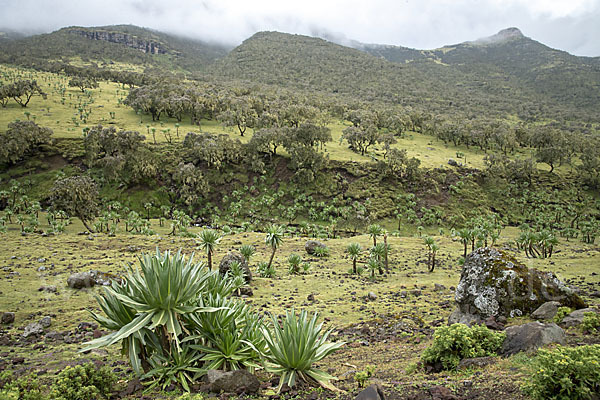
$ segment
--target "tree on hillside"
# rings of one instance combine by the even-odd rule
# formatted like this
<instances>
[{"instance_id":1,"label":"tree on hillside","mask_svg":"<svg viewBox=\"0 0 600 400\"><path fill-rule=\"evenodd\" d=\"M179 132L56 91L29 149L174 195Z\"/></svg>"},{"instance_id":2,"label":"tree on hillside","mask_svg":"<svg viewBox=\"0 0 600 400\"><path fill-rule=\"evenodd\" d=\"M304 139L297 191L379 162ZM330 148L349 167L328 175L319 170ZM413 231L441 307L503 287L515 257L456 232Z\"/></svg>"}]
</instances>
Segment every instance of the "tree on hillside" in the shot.
<instances>
[{"instance_id":1,"label":"tree on hillside","mask_svg":"<svg viewBox=\"0 0 600 400\"><path fill-rule=\"evenodd\" d=\"M343 131L342 140L346 140L349 144L352 150L360 152L363 156L370 146L375 144L379 138L379 132L374 124L369 124L369 125L357 127L353 126L345 128Z\"/></svg>"},{"instance_id":2,"label":"tree on hillside","mask_svg":"<svg viewBox=\"0 0 600 400\"><path fill-rule=\"evenodd\" d=\"M243 99L236 99L231 102L228 108L217 116L218 120L222 122L226 126L237 126L241 136L243 136L248 127L253 127L258 117L255 111L248 102Z\"/></svg>"},{"instance_id":3,"label":"tree on hillside","mask_svg":"<svg viewBox=\"0 0 600 400\"><path fill-rule=\"evenodd\" d=\"M95 219L98 208L98 191L95 182L89 176L75 176L59 179L55 182L50 192L50 202L55 210L63 211L70 215L74 215L78 217L89 232L93 232L88 223Z\"/></svg>"},{"instance_id":4,"label":"tree on hillside","mask_svg":"<svg viewBox=\"0 0 600 400\"><path fill-rule=\"evenodd\" d=\"M80 92L85 92L85 89L94 89L99 87L99 86L98 82L94 79L89 77L85 77L77 76L78 77L74 77L69 81L68 85L71 87L77 87L82 91Z\"/></svg>"},{"instance_id":5,"label":"tree on hillside","mask_svg":"<svg viewBox=\"0 0 600 400\"><path fill-rule=\"evenodd\" d=\"M34 81L26 80L22 80L16 82L9 86L9 94L17 103L23 107L27 106L31 98L35 95L40 95L45 99L47 95L42 90L35 80Z\"/></svg>"},{"instance_id":6,"label":"tree on hillside","mask_svg":"<svg viewBox=\"0 0 600 400\"><path fill-rule=\"evenodd\" d=\"M42 127L31 121L20 121L8 124L8 128L6 132L0 134L0 163L9 163L13 164L20 160L27 154L38 148L41 144L46 144L50 142L53 131L48 128Z\"/></svg>"}]
</instances>

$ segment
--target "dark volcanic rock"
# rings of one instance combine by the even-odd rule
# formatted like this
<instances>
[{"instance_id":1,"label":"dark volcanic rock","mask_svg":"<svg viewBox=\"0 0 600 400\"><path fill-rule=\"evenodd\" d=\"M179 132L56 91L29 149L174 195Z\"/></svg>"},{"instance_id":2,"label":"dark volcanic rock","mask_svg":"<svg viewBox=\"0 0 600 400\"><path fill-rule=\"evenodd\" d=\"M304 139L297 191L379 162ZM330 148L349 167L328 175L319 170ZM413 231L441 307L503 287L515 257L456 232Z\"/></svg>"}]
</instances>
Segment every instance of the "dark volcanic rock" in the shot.
<instances>
[{"instance_id":1,"label":"dark volcanic rock","mask_svg":"<svg viewBox=\"0 0 600 400\"><path fill-rule=\"evenodd\" d=\"M248 284L252 279L252 274L247 262L241 253L236 251L232 251L225 255L222 259L219 265L219 272L224 275L226 273L230 271L230 267L233 262L238 262L240 266L245 272L245 279Z\"/></svg>"},{"instance_id":2,"label":"dark volcanic rock","mask_svg":"<svg viewBox=\"0 0 600 400\"><path fill-rule=\"evenodd\" d=\"M317 247L321 247L325 248L327 246L321 242L313 240L308 240L305 245L305 250L309 255L313 255L315 254L315 250Z\"/></svg>"},{"instance_id":3,"label":"dark volcanic rock","mask_svg":"<svg viewBox=\"0 0 600 400\"><path fill-rule=\"evenodd\" d=\"M241 393L252 394L258 392L260 385L258 378L246 370L238 370L227 372L216 370L209 370L207 373L206 378L210 391L216 393L224 392L227 393Z\"/></svg>"},{"instance_id":4,"label":"dark volcanic rock","mask_svg":"<svg viewBox=\"0 0 600 400\"><path fill-rule=\"evenodd\" d=\"M459 362L458 369L467 369L476 367L480 368L498 362L496 357L487 356L489 357L482 357L470 358L464 359Z\"/></svg>"},{"instance_id":5,"label":"dark volcanic rock","mask_svg":"<svg viewBox=\"0 0 600 400\"><path fill-rule=\"evenodd\" d=\"M542 346L552 343L558 343L562 345L566 345L566 338L564 330L554 323L546 324L538 322L527 323L527 324L508 327L505 331L506 335L500 354L508 356L515 354L521 351L529 351L537 349Z\"/></svg>"},{"instance_id":6,"label":"dark volcanic rock","mask_svg":"<svg viewBox=\"0 0 600 400\"><path fill-rule=\"evenodd\" d=\"M456 289L455 296L461 314L478 316L482 319L492 316L514 317L531 313L544 303L550 301L558 301L562 305L577 309L586 307L584 301L550 272L541 272L534 269L530 269L505 252L490 248L480 248L468 255L465 261L460 281Z\"/></svg>"},{"instance_id":7,"label":"dark volcanic rock","mask_svg":"<svg viewBox=\"0 0 600 400\"><path fill-rule=\"evenodd\" d=\"M69 287L76 289L80 289L86 287L91 287L95 285L95 280L91 273L87 272L83 272L81 273L77 273L73 274L68 278L67 283Z\"/></svg>"},{"instance_id":8,"label":"dark volcanic rock","mask_svg":"<svg viewBox=\"0 0 600 400\"><path fill-rule=\"evenodd\" d=\"M11 312L4 312L1 314L0 321L3 324L10 324L14 322L15 318L15 313Z\"/></svg>"},{"instance_id":9,"label":"dark volcanic rock","mask_svg":"<svg viewBox=\"0 0 600 400\"><path fill-rule=\"evenodd\" d=\"M383 390L381 386L377 384L372 384L360 392L354 400L385 400L385 396Z\"/></svg>"},{"instance_id":10,"label":"dark volcanic rock","mask_svg":"<svg viewBox=\"0 0 600 400\"><path fill-rule=\"evenodd\" d=\"M459 397L458 397L451 392L448 388L441 386L434 386L429 389L429 391L432 397L432 400L459 400Z\"/></svg>"}]
</instances>

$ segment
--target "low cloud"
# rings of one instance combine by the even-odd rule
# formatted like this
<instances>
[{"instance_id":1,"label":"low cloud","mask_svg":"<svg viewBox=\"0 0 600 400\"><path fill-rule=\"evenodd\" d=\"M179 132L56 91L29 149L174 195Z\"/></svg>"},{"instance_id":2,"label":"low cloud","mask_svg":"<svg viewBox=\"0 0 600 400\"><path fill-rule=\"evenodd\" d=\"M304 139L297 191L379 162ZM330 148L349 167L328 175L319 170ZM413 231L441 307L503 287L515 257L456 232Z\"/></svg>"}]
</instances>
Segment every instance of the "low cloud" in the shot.
<instances>
[{"instance_id":1,"label":"low cloud","mask_svg":"<svg viewBox=\"0 0 600 400\"><path fill-rule=\"evenodd\" d=\"M551 46L579 55L600 56L600 0L459 0L380 0L364 1L306 0L302 2L290 2L278 0L170 0L104 0L100 2L69 0L0 0L0 27L14 30L46 32L73 25L93 26L119 24L132 24L210 41L236 45L257 31L274 30L291 33L316 34L329 37L336 36L368 43L381 43L428 49L475 39L491 35L502 29L512 26L520 28L524 34Z\"/></svg>"}]
</instances>

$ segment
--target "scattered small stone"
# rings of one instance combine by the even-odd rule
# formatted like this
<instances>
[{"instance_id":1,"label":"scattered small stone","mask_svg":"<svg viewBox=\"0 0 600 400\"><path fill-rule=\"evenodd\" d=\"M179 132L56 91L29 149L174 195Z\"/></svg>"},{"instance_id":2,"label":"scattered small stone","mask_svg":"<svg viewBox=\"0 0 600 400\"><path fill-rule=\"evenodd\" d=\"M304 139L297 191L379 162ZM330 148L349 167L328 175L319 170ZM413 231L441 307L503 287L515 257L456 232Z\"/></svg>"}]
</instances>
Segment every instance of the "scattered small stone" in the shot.
<instances>
[{"instance_id":1,"label":"scattered small stone","mask_svg":"<svg viewBox=\"0 0 600 400\"><path fill-rule=\"evenodd\" d=\"M46 334L45 337L46 340L57 341L62 341L63 339L63 335L60 333L55 331L51 331Z\"/></svg>"},{"instance_id":2,"label":"scattered small stone","mask_svg":"<svg viewBox=\"0 0 600 400\"><path fill-rule=\"evenodd\" d=\"M432 400L459 400L459 397L458 397L451 392L448 388L441 386L434 386L429 389L429 390L431 397L432 395Z\"/></svg>"},{"instance_id":3,"label":"scattered small stone","mask_svg":"<svg viewBox=\"0 0 600 400\"><path fill-rule=\"evenodd\" d=\"M52 293L57 293L57 287L54 285L47 285L49 286L44 285L39 288L38 291Z\"/></svg>"},{"instance_id":4,"label":"scattered small stone","mask_svg":"<svg viewBox=\"0 0 600 400\"><path fill-rule=\"evenodd\" d=\"M238 370L226 372L218 370L209 370L205 378L211 392L218 393L222 392L229 393L238 393L255 394L260 388L260 383L257 377L246 370Z\"/></svg>"},{"instance_id":5,"label":"scattered small stone","mask_svg":"<svg viewBox=\"0 0 600 400\"><path fill-rule=\"evenodd\" d=\"M67 283L69 287L76 289L80 289L86 287L93 287L96 283L91 273L89 272L83 272L81 273L77 273L73 274L68 278Z\"/></svg>"},{"instance_id":6,"label":"scattered small stone","mask_svg":"<svg viewBox=\"0 0 600 400\"><path fill-rule=\"evenodd\" d=\"M23 334L22 335L23 338L27 338L31 336L35 336L43 334L44 330L44 327L39 323L37 321L26 326Z\"/></svg>"},{"instance_id":7,"label":"scattered small stone","mask_svg":"<svg viewBox=\"0 0 600 400\"><path fill-rule=\"evenodd\" d=\"M504 326L505 327L503 323L499 323L494 316L489 316L484 322L487 328L494 330L498 330L499 331L504 330Z\"/></svg>"},{"instance_id":8,"label":"scattered small stone","mask_svg":"<svg viewBox=\"0 0 600 400\"><path fill-rule=\"evenodd\" d=\"M461 360L458 366L458 369L467 369L475 367L481 368L486 366L497 362L497 357L477 357L475 358L469 358Z\"/></svg>"},{"instance_id":9,"label":"scattered small stone","mask_svg":"<svg viewBox=\"0 0 600 400\"><path fill-rule=\"evenodd\" d=\"M546 302L536 309L531 315L532 318L538 320L552 320L557 313L560 302L554 301L550 301Z\"/></svg>"},{"instance_id":10,"label":"scattered small stone","mask_svg":"<svg viewBox=\"0 0 600 400\"><path fill-rule=\"evenodd\" d=\"M11 312L3 312L0 318L1 323L4 324L10 324L14 322L15 318L15 313Z\"/></svg>"},{"instance_id":11,"label":"scattered small stone","mask_svg":"<svg viewBox=\"0 0 600 400\"><path fill-rule=\"evenodd\" d=\"M373 292L369 292L367 296L367 299L371 301L373 301L377 300L377 295Z\"/></svg>"},{"instance_id":12,"label":"scattered small stone","mask_svg":"<svg viewBox=\"0 0 600 400\"><path fill-rule=\"evenodd\" d=\"M385 396L383 390L381 386L377 384L372 384L357 394L355 400L385 400Z\"/></svg>"},{"instance_id":13,"label":"scattered small stone","mask_svg":"<svg viewBox=\"0 0 600 400\"><path fill-rule=\"evenodd\" d=\"M307 296L307 300L312 302L313 301L315 300L314 294L310 293L312 294L310 294Z\"/></svg>"},{"instance_id":14,"label":"scattered small stone","mask_svg":"<svg viewBox=\"0 0 600 400\"><path fill-rule=\"evenodd\" d=\"M434 286L434 290L437 292L441 291L445 291L446 289L446 287L445 286L441 284L435 283Z\"/></svg>"},{"instance_id":15,"label":"scattered small stone","mask_svg":"<svg viewBox=\"0 0 600 400\"><path fill-rule=\"evenodd\" d=\"M98 328L98 324L89 322L82 322L80 323L79 323L77 328L79 332L80 331L92 331Z\"/></svg>"},{"instance_id":16,"label":"scattered small stone","mask_svg":"<svg viewBox=\"0 0 600 400\"><path fill-rule=\"evenodd\" d=\"M51 317L49 316L45 316L39 321L40 325L44 328L46 328L50 327L51 323Z\"/></svg>"},{"instance_id":17,"label":"scattered small stone","mask_svg":"<svg viewBox=\"0 0 600 400\"><path fill-rule=\"evenodd\" d=\"M13 365L22 364L23 364L25 360L24 357L16 357L11 360L11 361Z\"/></svg>"}]
</instances>

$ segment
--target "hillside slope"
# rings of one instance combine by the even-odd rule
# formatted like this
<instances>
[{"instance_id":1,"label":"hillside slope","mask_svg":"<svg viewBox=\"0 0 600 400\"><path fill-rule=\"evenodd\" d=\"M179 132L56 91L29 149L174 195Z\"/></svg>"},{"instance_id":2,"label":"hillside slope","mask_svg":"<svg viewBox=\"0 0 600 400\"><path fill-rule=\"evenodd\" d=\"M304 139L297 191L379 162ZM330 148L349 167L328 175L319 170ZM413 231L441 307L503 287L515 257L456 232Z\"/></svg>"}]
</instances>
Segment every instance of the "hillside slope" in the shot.
<instances>
[{"instance_id":1,"label":"hillside slope","mask_svg":"<svg viewBox=\"0 0 600 400\"><path fill-rule=\"evenodd\" d=\"M415 50L397 46L365 45L361 49L370 54L382 57L392 62L404 63L426 59L435 60L453 67L462 72L483 78L493 79L495 77L512 82L524 90L534 93L540 99L568 105L575 108L584 108L596 113L600 102L600 57L591 58L574 56L564 51L556 50L525 36L516 28L508 28L486 38L443 47L435 50Z\"/></svg>"},{"instance_id":2,"label":"hillside slope","mask_svg":"<svg viewBox=\"0 0 600 400\"><path fill-rule=\"evenodd\" d=\"M47 34L31 36L17 40L0 41L0 62L24 65L30 65L50 60L61 60L70 61L77 57L84 61L103 62L122 62L145 66L161 66L171 68L189 70L200 70L215 59L226 54L227 48L191 39L183 38L129 25L100 27L69 27Z\"/></svg>"}]
</instances>

